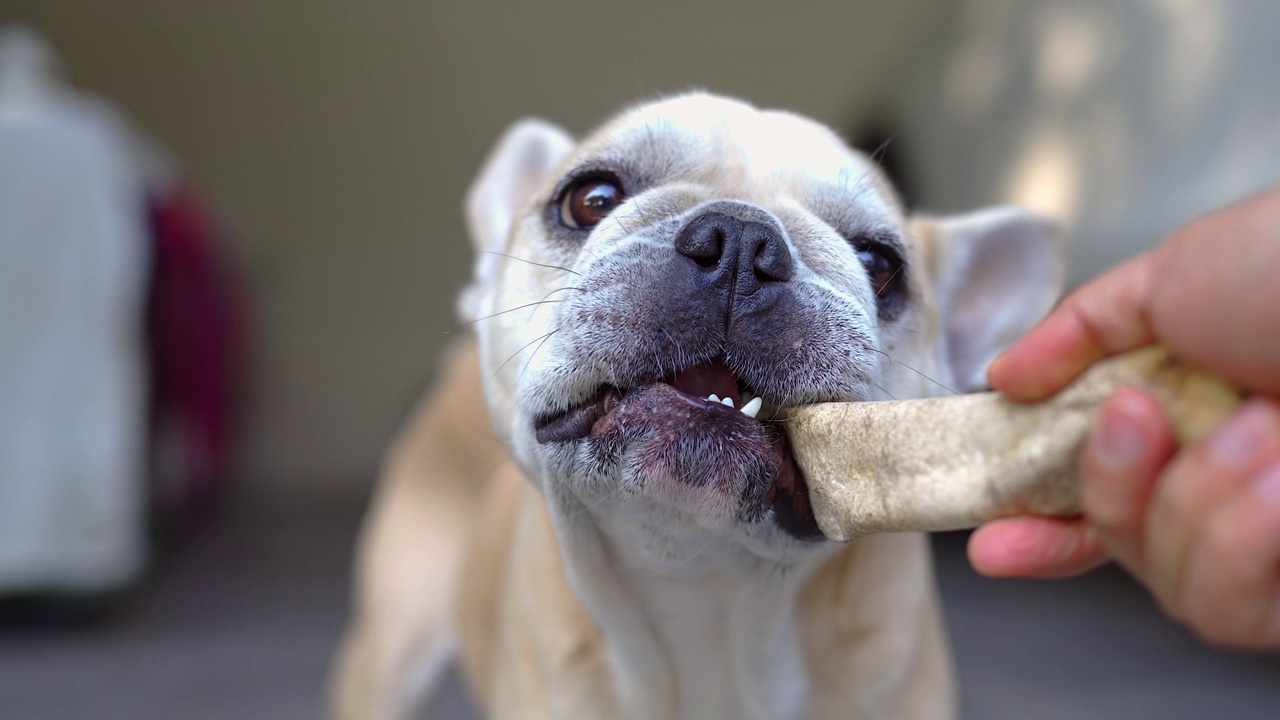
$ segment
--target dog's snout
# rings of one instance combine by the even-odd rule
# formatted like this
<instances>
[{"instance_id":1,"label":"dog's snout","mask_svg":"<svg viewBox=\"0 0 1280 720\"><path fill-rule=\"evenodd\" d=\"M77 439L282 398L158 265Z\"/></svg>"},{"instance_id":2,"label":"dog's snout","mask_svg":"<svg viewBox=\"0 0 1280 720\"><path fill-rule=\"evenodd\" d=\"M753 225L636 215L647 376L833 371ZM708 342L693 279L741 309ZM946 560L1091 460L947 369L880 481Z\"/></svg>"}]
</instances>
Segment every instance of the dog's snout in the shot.
<instances>
[{"instance_id":1,"label":"dog's snout","mask_svg":"<svg viewBox=\"0 0 1280 720\"><path fill-rule=\"evenodd\" d=\"M741 220L725 213L707 212L696 217L683 228L676 238L675 249L705 271L725 271L713 273L719 278L727 279L737 276L738 293L748 294L764 283L785 282L791 279L794 271L791 254L779 230L771 224Z\"/></svg>"}]
</instances>

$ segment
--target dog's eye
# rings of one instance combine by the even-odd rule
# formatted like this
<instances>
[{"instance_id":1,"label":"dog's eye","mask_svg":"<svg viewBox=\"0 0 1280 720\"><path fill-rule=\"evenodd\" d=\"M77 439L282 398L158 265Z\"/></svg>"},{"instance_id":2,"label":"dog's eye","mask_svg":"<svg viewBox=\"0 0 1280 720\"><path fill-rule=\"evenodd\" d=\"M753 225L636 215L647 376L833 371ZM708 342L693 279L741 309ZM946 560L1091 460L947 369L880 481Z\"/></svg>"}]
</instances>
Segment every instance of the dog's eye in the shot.
<instances>
[{"instance_id":1,"label":"dog's eye","mask_svg":"<svg viewBox=\"0 0 1280 720\"><path fill-rule=\"evenodd\" d=\"M624 199L624 192L618 179L611 175L592 175L575 181L566 188L560 203L560 220L566 226L572 229L588 229L595 226L609 215Z\"/></svg>"},{"instance_id":2,"label":"dog's eye","mask_svg":"<svg viewBox=\"0 0 1280 720\"><path fill-rule=\"evenodd\" d=\"M906 290L905 262L897 251L888 246L869 238L860 238L853 241L854 248L865 269L875 296L879 314L886 317L895 315L905 300Z\"/></svg>"}]
</instances>

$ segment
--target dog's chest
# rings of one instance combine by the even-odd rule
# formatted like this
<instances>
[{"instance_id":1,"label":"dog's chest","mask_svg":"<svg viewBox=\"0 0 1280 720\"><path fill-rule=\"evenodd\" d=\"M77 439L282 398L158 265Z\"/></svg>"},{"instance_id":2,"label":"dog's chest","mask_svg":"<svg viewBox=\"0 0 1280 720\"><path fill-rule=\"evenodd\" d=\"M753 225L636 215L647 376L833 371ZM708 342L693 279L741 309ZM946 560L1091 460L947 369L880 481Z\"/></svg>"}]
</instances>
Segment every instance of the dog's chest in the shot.
<instances>
[{"instance_id":1,"label":"dog's chest","mask_svg":"<svg viewBox=\"0 0 1280 720\"><path fill-rule=\"evenodd\" d=\"M752 672L759 664L744 661L768 652L769 648L761 647L761 640L778 637L778 627L755 627L749 611L744 613L743 593L751 591L742 585L723 579L686 579L625 572L621 580L629 595L641 605L662 648L666 651L676 690L679 718L736 718L772 716L758 701L759 696L791 696L805 687L803 669L799 662L788 662L787 658L799 659L798 655L783 650L765 673ZM782 635L793 641L793 633L785 631Z\"/></svg>"}]
</instances>

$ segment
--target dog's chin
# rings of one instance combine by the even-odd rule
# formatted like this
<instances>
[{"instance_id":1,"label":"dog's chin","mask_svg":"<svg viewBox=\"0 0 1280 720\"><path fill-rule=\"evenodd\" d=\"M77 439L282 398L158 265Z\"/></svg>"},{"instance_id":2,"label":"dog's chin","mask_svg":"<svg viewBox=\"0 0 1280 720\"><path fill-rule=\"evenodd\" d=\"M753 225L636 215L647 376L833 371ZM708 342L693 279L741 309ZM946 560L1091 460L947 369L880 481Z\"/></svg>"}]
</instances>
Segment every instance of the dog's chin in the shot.
<instances>
[{"instance_id":1,"label":"dog's chin","mask_svg":"<svg viewBox=\"0 0 1280 720\"><path fill-rule=\"evenodd\" d=\"M541 418L534 423L538 443L586 443L586 457L598 468L620 468L624 474L641 482L666 485L674 497L708 493L729 503L734 521L753 523L771 521L796 540L813 541L823 539L811 509L806 481L794 458L783 423L773 419L778 409L761 398L752 403L753 393L740 382L722 360L714 360L632 388L605 387L592 399L561 413Z\"/></svg>"}]
</instances>

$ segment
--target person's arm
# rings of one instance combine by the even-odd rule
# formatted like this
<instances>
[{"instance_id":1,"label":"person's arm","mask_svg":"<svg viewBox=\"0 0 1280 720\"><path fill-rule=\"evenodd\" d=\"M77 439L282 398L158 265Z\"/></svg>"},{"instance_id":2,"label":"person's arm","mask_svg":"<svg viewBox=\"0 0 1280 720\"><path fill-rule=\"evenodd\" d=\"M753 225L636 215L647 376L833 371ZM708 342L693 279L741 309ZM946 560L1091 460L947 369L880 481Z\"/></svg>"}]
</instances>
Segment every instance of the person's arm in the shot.
<instances>
[{"instance_id":1,"label":"person's arm","mask_svg":"<svg viewBox=\"0 0 1280 720\"><path fill-rule=\"evenodd\" d=\"M973 535L968 553L979 572L1002 577L1052 577L1079 574L1113 557L1148 586L1170 615L1184 621L1211 643L1241 647L1280 648L1280 405L1266 397L1280 397L1280 187L1190 223L1160 246L1113 269L1072 294L1033 331L989 368L991 385L1014 399L1032 401L1051 396L1098 359L1149 344L1163 344L1188 360L1256 395L1217 433L1204 442L1175 454L1171 433L1156 401L1138 390L1120 391L1104 404L1081 461L1085 520L1074 522L1031 517L988 524Z\"/></svg>"}]
</instances>

